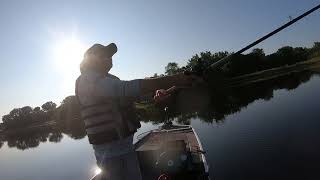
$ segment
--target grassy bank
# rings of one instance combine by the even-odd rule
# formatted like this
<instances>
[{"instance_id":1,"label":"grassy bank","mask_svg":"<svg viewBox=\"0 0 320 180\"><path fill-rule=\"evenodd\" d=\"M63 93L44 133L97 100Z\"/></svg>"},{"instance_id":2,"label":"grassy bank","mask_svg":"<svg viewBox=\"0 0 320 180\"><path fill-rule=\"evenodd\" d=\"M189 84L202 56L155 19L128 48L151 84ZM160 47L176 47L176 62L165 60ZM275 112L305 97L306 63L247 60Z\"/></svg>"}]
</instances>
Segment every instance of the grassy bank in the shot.
<instances>
[{"instance_id":1,"label":"grassy bank","mask_svg":"<svg viewBox=\"0 0 320 180\"><path fill-rule=\"evenodd\" d=\"M236 87L243 86L254 83L268 80L276 78L282 76L287 75L291 73L305 71L307 70L312 71L318 71L320 68L320 57L316 57L307 61L300 62L292 65L287 65L282 67L274 68L249 74L244 75L228 79L226 79L225 83L225 87Z\"/></svg>"}]
</instances>

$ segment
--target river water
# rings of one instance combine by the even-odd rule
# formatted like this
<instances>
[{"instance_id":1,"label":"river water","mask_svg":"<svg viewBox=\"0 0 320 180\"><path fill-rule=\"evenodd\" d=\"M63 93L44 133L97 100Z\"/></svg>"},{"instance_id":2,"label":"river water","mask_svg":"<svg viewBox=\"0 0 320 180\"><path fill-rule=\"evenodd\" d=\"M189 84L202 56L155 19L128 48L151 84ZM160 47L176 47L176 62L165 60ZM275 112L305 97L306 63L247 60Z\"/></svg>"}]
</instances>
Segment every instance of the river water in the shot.
<instances>
[{"instance_id":1,"label":"river water","mask_svg":"<svg viewBox=\"0 0 320 180\"><path fill-rule=\"evenodd\" d=\"M211 121L200 115L191 116L188 121L196 130L206 152L207 160L210 166L210 178L219 180L230 179L320 179L320 109L320 76L313 76L297 87L291 88L275 88L268 97L258 98L243 105L236 111L224 114L222 120L216 121ZM81 139L72 138L64 133L59 141L51 141L43 140L39 145L22 150L4 142L0 150L0 180L18 180L22 179L43 180L69 179L86 180L96 172L96 166L93 151L86 137ZM151 122L145 122L136 134L158 127Z\"/></svg>"}]
</instances>

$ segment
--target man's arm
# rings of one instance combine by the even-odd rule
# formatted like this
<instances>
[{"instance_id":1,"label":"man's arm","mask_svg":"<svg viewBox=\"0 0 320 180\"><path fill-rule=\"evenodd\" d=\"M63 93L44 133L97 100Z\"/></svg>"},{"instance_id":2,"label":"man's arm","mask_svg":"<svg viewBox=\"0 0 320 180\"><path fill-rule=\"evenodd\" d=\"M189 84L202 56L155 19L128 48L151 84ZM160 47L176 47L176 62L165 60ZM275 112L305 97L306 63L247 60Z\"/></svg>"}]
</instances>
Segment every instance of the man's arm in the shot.
<instances>
[{"instance_id":1,"label":"man's arm","mask_svg":"<svg viewBox=\"0 0 320 180\"><path fill-rule=\"evenodd\" d=\"M98 81L95 89L95 94L99 96L106 97L137 97L149 93L154 92L159 89L167 89L173 86L191 86L193 81L198 78L192 75L176 74L178 75L166 76L157 78L147 79L139 79L128 81L124 81L116 79L108 78L104 78Z\"/></svg>"}]
</instances>

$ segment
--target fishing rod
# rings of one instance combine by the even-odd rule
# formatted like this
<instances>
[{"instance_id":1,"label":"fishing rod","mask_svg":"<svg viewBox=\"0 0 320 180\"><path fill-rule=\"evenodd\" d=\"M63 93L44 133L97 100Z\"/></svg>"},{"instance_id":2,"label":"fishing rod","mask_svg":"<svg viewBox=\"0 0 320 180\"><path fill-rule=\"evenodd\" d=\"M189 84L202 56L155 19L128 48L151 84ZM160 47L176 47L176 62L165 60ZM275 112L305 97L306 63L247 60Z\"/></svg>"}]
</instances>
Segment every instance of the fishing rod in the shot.
<instances>
[{"instance_id":1,"label":"fishing rod","mask_svg":"<svg viewBox=\"0 0 320 180\"><path fill-rule=\"evenodd\" d=\"M299 16L293 19L287 23L283 25L275 30L262 37L236 52L230 55L225 57L209 66L208 70L209 69L217 69L232 59L230 58L240 54L253 47L267 39L283 30L284 29L288 27L305 17L309 15L320 8L320 4Z\"/></svg>"}]
</instances>

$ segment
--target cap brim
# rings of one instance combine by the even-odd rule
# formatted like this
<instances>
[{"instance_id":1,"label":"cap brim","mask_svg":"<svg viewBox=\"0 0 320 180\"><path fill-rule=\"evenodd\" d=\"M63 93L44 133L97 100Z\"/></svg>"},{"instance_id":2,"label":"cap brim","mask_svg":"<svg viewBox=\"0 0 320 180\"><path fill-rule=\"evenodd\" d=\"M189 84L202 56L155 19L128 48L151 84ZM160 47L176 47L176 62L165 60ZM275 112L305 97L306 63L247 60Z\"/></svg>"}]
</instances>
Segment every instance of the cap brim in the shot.
<instances>
[{"instance_id":1,"label":"cap brim","mask_svg":"<svg viewBox=\"0 0 320 180\"><path fill-rule=\"evenodd\" d=\"M117 47L115 43L110 43L110 44L104 47L104 52L105 56L110 57L112 57L117 51Z\"/></svg>"}]
</instances>

